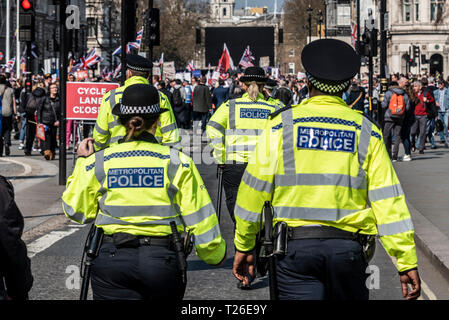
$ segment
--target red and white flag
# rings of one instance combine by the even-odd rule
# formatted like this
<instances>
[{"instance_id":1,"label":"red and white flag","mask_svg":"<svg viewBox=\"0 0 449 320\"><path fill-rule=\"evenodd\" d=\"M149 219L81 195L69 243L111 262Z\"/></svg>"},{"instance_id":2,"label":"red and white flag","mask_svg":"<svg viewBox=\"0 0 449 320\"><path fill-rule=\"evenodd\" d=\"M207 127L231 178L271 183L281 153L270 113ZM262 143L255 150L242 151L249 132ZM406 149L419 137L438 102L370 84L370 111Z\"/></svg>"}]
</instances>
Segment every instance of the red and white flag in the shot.
<instances>
[{"instance_id":1,"label":"red and white flag","mask_svg":"<svg viewBox=\"0 0 449 320\"><path fill-rule=\"evenodd\" d=\"M15 57L14 57L8 61L7 62L7 66L11 71L14 67L15 63Z\"/></svg>"},{"instance_id":2,"label":"red and white flag","mask_svg":"<svg viewBox=\"0 0 449 320\"><path fill-rule=\"evenodd\" d=\"M252 67L255 65L251 62L255 60L254 56L253 56L249 46L247 46L247 47L245 50L239 63L239 65L243 66L245 68Z\"/></svg>"},{"instance_id":3,"label":"red and white flag","mask_svg":"<svg viewBox=\"0 0 449 320\"><path fill-rule=\"evenodd\" d=\"M188 70L191 72L197 69L195 68L193 60L191 60L186 68Z\"/></svg>"},{"instance_id":4,"label":"red and white flag","mask_svg":"<svg viewBox=\"0 0 449 320\"><path fill-rule=\"evenodd\" d=\"M228 49L225 43L224 44L224 48L220 59L216 70L223 77L228 70L231 69L235 69L234 64L232 58Z\"/></svg>"},{"instance_id":5,"label":"red and white flag","mask_svg":"<svg viewBox=\"0 0 449 320\"><path fill-rule=\"evenodd\" d=\"M114 72L113 78L117 78L118 75L121 69L121 64L119 64L116 68Z\"/></svg>"}]
</instances>

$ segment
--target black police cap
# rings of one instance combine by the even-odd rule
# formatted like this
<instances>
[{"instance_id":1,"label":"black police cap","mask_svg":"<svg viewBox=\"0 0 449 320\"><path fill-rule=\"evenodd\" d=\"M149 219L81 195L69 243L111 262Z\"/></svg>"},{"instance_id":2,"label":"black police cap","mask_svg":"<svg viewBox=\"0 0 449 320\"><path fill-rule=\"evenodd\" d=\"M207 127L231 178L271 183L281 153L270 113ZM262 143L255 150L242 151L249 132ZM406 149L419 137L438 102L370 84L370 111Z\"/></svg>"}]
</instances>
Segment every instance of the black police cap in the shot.
<instances>
[{"instance_id":1,"label":"black police cap","mask_svg":"<svg viewBox=\"0 0 449 320\"><path fill-rule=\"evenodd\" d=\"M312 42L305 46L302 52L302 64L307 73L316 79L332 83L345 82L352 78L359 72L361 60L360 57L350 45L342 41L334 39L321 39Z\"/></svg>"},{"instance_id":2,"label":"black police cap","mask_svg":"<svg viewBox=\"0 0 449 320\"><path fill-rule=\"evenodd\" d=\"M152 70L153 64L151 61L139 55L133 54L128 54L126 57L126 61L127 67L128 69L143 72L149 72Z\"/></svg>"},{"instance_id":3,"label":"black police cap","mask_svg":"<svg viewBox=\"0 0 449 320\"><path fill-rule=\"evenodd\" d=\"M160 101L159 94L156 88L153 86L145 84L137 84L127 87L124 91L121 101L114 106L112 110L112 114L122 117L126 117L138 115L143 117L160 114L169 110L160 108Z\"/></svg>"}]
</instances>

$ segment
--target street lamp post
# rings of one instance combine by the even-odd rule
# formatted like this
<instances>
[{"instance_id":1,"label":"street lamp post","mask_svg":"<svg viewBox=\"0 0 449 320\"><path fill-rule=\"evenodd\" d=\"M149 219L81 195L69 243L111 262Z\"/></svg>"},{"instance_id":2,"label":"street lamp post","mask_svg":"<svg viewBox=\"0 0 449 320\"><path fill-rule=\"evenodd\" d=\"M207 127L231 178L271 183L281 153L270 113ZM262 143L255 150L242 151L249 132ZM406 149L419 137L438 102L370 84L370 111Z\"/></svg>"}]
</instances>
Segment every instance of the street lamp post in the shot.
<instances>
[{"instance_id":1,"label":"street lamp post","mask_svg":"<svg viewBox=\"0 0 449 320\"><path fill-rule=\"evenodd\" d=\"M312 14L313 10L310 4L309 5L307 10L308 14L308 23L309 39L309 44L311 41L311 34L312 18Z\"/></svg>"},{"instance_id":2,"label":"street lamp post","mask_svg":"<svg viewBox=\"0 0 449 320\"><path fill-rule=\"evenodd\" d=\"M323 13L321 9L320 9L318 13L318 17L319 33L319 37L321 40L322 35L322 31L323 19Z\"/></svg>"}]
</instances>

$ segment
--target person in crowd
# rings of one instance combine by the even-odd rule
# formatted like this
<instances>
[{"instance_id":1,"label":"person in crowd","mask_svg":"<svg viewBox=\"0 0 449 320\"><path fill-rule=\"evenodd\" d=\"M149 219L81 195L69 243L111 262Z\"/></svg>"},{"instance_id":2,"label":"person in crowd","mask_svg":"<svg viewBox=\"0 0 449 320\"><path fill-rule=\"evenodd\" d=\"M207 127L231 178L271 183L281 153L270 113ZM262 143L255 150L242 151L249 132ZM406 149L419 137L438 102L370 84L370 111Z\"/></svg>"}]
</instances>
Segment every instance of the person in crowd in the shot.
<instances>
[{"instance_id":1,"label":"person in crowd","mask_svg":"<svg viewBox=\"0 0 449 320\"><path fill-rule=\"evenodd\" d=\"M174 83L170 90L172 97L173 102L172 107L176 120L178 128L187 129L187 114L185 107L186 93L181 81L181 80L177 79L171 83Z\"/></svg>"},{"instance_id":2,"label":"person in crowd","mask_svg":"<svg viewBox=\"0 0 449 320\"><path fill-rule=\"evenodd\" d=\"M0 99L2 100L1 107L2 105L1 113L2 119L1 119L0 142L0 156L3 156L3 150L5 151L5 155L8 156L10 155L11 138L11 134L13 127L13 122L17 115L17 108L13 89L7 85L6 77L4 75L0 75Z\"/></svg>"},{"instance_id":3,"label":"person in crowd","mask_svg":"<svg viewBox=\"0 0 449 320\"><path fill-rule=\"evenodd\" d=\"M433 85L429 85L428 78L422 78L421 81L423 87L422 90L426 96L427 92L432 98L432 100L426 101L424 104L427 111L426 134L426 138L431 144L431 149L436 149L437 147L435 143L434 135L435 127L435 122L438 116L437 107L435 103L435 98L433 94L435 89L436 89Z\"/></svg>"},{"instance_id":4,"label":"person in crowd","mask_svg":"<svg viewBox=\"0 0 449 320\"><path fill-rule=\"evenodd\" d=\"M389 88L381 105L384 110L385 108L384 119L384 124L383 135L385 144L389 155L393 162L397 162L398 160L399 147L401 142L401 130L407 112L410 108L409 98L403 88L396 82L391 82ZM394 136L394 145L393 152L391 152L392 136L392 132Z\"/></svg>"},{"instance_id":5,"label":"person in crowd","mask_svg":"<svg viewBox=\"0 0 449 320\"><path fill-rule=\"evenodd\" d=\"M191 129L192 127L192 103L193 91L192 87L187 80L183 82L184 89L186 93L186 98L184 104L185 111L186 115L186 128L184 129Z\"/></svg>"},{"instance_id":6,"label":"person in crowd","mask_svg":"<svg viewBox=\"0 0 449 320\"><path fill-rule=\"evenodd\" d=\"M195 88L193 94L193 103L194 121L201 121L201 130L203 134L206 129L206 126L208 115L212 105L212 101L211 94L209 89L206 85L206 77L202 76L199 83Z\"/></svg>"},{"instance_id":7,"label":"person in crowd","mask_svg":"<svg viewBox=\"0 0 449 320\"><path fill-rule=\"evenodd\" d=\"M416 101L416 97L413 92L412 86L410 85L409 81L406 77L402 76L399 80L398 84L405 92L409 100L409 109L405 111L405 115L401 129L401 140L403 144L404 148L404 155L401 161L412 161L411 152L411 142L410 138L411 134L411 128L415 120L414 114L414 110Z\"/></svg>"},{"instance_id":8,"label":"person in crowd","mask_svg":"<svg viewBox=\"0 0 449 320\"><path fill-rule=\"evenodd\" d=\"M229 88L225 88L225 82L221 77L218 81L218 87L213 90L212 95L212 102L215 106L215 110L217 110L221 105L221 104L229 99Z\"/></svg>"},{"instance_id":9,"label":"person in crowd","mask_svg":"<svg viewBox=\"0 0 449 320\"><path fill-rule=\"evenodd\" d=\"M360 80L356 79L354 79L350 88L344 95L344 100L350 108L360 111L364 112L365 110L364 102L366 93L364 89L361 85Z\"/></svg>"},{"instance_id":10,"label":"person in crowd","mask_svg":"<svg viewBox=\"0 0 449 320\"><path fill-rule=\"evenodd\" d=\"M37 113L37 117L38 123L44 124L46 126L45 135L45 141L43 142L43 146L44 158L47 160L53 160L55 157L55 152L57 145L57 139L56 141L57 132L60 122L60 103L58 93L58 88L57 84L53 83L49 85L49 93L45 99L44 102L38 105Z\"/></svg>"},{"instance_id":11,"label":"person in crowd","mask_svg":"<svg viewBox=\"0 0 449 320\"><path fill-rule=\"evenodd\" d=\"M424 154L426 131L427 122L429 113L425 104L435 102L430 92L423 90L423 84L419 81L415 81L413 84L414 93L418 101L415 105L415 112L414 110L415 117L415 121L411 129L412 141L412 146L415 146L415 140L419 133L419 140L417 146L419 150L419 154Z\"/></svg>"},{"instance_id":12,"label":"person in crowd","mask_svg":"<svg viewBox=\"0 0 449 320\"><path fill-rule=\"evenodd\" d=\"M438 106L438 118L443 124L443 131L439 132L440 138L440 142L444 144L447 149L449 146L449 135L448 128L449 106L449 89L447 88L444 80L440 79L438 82L438 89L434 91L434 95L437 108Z\"/></svg>"}]
</instances>

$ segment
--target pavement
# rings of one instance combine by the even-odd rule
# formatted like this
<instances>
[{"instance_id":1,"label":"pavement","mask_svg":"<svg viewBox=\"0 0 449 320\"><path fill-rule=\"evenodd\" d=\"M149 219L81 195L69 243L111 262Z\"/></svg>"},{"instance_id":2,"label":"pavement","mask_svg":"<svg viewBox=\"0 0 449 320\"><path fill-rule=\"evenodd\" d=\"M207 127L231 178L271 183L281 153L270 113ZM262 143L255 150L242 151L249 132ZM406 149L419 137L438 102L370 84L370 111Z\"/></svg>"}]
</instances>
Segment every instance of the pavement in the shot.
<instances>
[{"instance_id":1,"label":"pavement","mask_svg":"<svg viewBox=\"0 0 449 320\"><path fill-rule=\"evenodd\" d=\"M23 237L29 247L29 254L33 257L32 264L35 279L43 279L35 282L30 298L35 299L77 299L78 290L56 297L50 293L61 292L67 285L67 274L71 274L69 267L79 265L82 248L88 229L76 226L63 216L60 197L66 186L58 186L58 160L47 161L35 151L32 157L24 157L22 151L17 150L18 142L14 140L11 156L0 158L0 173L10 178L16 189L16 200L25 218L25 231ZM424 156L413 153L411 162L398 162L394 165L404 190L415 227L415 237L418 248L418 260L430 259L432 266L426 267L426 272L433 277L435 282L449 281L449 219L447 219L449 203L449 185L446 181L449 161L449 150L440 146L437 150L426 149ZM256 279L250 295L236 287L237 282L231 275L233 252L233 227L226 209L223 197L222 212L222 233L228 244L228 257L224 266L220 268L211 268L201 261L193 253L189 259L189 279L185 299L206 299L221 300L225 291L227 299L268 299L268 278ZM401 299L399 281L391 260L379 245L373 262L382 270L387 270L382 274L381 285L383 289L388 288L388 295L375 290L370 291L370 299ZM216 184L215 169L205 165L198 165L199 170L215 205ZM201 148L198 144L184 147L185 153L196 152ZM70 153L67 162L67 172L71 172L73 159ZM438 297L449 298L446 286ZM432 292L426 294L426 298L431 299L435 298ZM38 242L45 237L52 238L49 242Z\"/></svg>"}]
</instances>

